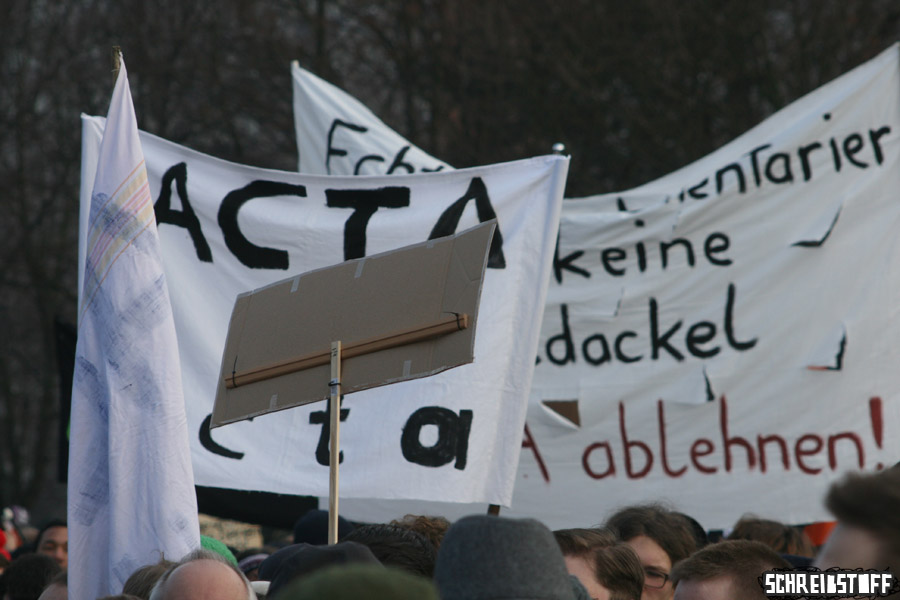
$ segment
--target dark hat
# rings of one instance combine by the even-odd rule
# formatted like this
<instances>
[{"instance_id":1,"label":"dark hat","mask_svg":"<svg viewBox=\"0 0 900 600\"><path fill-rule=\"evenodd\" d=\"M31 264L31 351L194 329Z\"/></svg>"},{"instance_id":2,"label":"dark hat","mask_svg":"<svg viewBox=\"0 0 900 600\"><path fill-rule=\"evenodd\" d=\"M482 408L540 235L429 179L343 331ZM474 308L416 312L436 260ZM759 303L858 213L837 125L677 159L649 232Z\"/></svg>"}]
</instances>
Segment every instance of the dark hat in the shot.
<instances>
[{"instance_id":1,"label":"dark hat","mask_svg":"<svg viewBox=\"0 0 900 600\"><path fill-rule=\"evenodd\" d=\"M258 568L263 561L271 555L268 553L257 553L243 558L238 563L238 567L245 575Z\"/></svg>"},{"instance_id":2,"label":"dark hat","mask_svg":"<svg viewBox=\"0 0 900 600\"><path fill-rule=\"evenodd\" d=\"M397 569L376 567L371 565L357 564L344 566L330 567L297 581L286 587L279 597L282 600L318 600L324 598L331 600L440 600L437 591L433 583L426 578L408 573Z\"/></svg>"},{"instance_id":3,"label":"dark hat","mask_svg":"<svg viewBox=\"0 0 900 600\"><path fill-rule=\"evenodd\" d=\"M306 543L314 545L326 545L328 542L328 512L320 509L314 509L308 511L295 522L293 529L294 544ZM338 541L355 528L349 521L338 515Z\"/></svg>"},{"instance_id":4,"label":"dark hat","mask_svg":"<svg viewBox=\"0 0 900 600\"><path fill-rule=\"evenodd\" d=\"M450 527L439 550L434 579L443 600L577 600L577 581L573 583L566 569L564 559L552 533L546 526L533 519L510 519L484 515L463 518Z\"/></svg>"},{"instance_id":5,"label":"dark hat","mask_svg":"<svg viewBox=\"0 0 900 600\"><path fill-rule=\"evenodd\" d=\"M296 544L282 548L264 560L259 566L258 575L260 580L271 581L268 596L274 596L276 592L295 579L329 566L357 563L373 564L381 568L381 564L367 547L354 542L343 542L334 545L326 546L317 546L309 544Z\"/></svg>"}]
</instances>

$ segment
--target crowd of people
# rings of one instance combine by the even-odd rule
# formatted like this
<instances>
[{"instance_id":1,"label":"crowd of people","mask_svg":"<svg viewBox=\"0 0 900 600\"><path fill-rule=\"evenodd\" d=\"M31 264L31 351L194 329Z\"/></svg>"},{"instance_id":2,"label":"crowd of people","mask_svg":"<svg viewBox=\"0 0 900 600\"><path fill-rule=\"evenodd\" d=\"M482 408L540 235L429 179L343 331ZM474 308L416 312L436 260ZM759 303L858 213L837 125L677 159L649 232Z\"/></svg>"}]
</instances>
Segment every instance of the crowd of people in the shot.
<instances>
[{"instance_id":1,"label":"crowd of people","mask_svg":"<svg viewBox=\"0 0 900 600\"><path fill-rule=\"evenodd\" d=\"M441 517L407 515L404 519L381 524L361 524L339 519L338 544L327 545L327 512L311 510L295 523L292 539L258 548L234 549L214 539L201 535L201 547L183 557L164 557L133 572L119 594L99 600L252 600L259 597L280 600L346 599L359 600L744 600L767 597L760 582L764 572L781 569L900 569L900 468L848 476L831 486L825 502L837 522L823 545L809 537L803 527L748 516L741 519L720 539L714 539L693 516L656 504L629 506L618 510L601 525L552 531L538 521L477 514L452 523ZM49 521L30 542L24 528L14 527L0 533L0 600L66 600L67 528L64 520Z\"/></svg>"}]
</instances>

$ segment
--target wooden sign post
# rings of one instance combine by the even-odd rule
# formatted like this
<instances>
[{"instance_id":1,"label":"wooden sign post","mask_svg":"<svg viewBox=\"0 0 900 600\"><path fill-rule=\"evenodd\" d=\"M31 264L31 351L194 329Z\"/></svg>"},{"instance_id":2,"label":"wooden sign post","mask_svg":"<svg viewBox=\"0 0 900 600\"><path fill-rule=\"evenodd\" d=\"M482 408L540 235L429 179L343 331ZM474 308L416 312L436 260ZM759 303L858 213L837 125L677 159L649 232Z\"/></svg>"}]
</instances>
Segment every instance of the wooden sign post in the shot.
<instances>
[{"instance_id":1,"label":"wooden sign post","mask_svg":"<svg viewBox=\"0 0 900 600\"><path fill-rule=\"evenodd\" d=\"M327 399L330 403L329 518L329 543L337 543L339 483L341 396L354 392L431 375L474 361L475 328L484 272L496 224L492 220L458 234L313 271L237 296L223 356L221 374L210 427L216 427L268 413ZM323 392L327 380L329 393Z\"/></svg>"},{"instance_id":2,"label":"wooden sign post","mask_svg":"<svg viewBox=\"0 0 900 600\"><path fill-rule=\"evenodd\" d=\"M339 441L340 433L341 377L341 341L334 341L331 347L330 415L330 444L329 479L329 503L328 544L336 544L338 540L338 516L340 445Z\"/></svg>"}]
</instances>

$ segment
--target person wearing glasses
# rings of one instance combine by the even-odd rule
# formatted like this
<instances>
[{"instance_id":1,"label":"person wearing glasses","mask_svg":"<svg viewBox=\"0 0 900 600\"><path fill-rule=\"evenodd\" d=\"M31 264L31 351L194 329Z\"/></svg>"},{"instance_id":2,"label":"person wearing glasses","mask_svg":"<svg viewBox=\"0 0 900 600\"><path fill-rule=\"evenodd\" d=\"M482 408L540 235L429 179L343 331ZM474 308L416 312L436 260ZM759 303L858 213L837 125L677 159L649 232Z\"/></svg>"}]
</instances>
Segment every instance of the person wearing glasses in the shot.
<instances>
[{"instance_id":1,"label":"person wearing glasses","mask_svg":"<svg viewBox=\"0 0 900 600\"><path fill-rule=\"evenodd\" d=\"M655 504L629 506L618 511L609 518L605 524L617 537L631 547L637 554L644 571L644 582L641 600L671 600L674 595L674 587L670 579L670 575L674 566L698 550L698 541L691 524L685 516Z\"/></svg>"}]
</instances>

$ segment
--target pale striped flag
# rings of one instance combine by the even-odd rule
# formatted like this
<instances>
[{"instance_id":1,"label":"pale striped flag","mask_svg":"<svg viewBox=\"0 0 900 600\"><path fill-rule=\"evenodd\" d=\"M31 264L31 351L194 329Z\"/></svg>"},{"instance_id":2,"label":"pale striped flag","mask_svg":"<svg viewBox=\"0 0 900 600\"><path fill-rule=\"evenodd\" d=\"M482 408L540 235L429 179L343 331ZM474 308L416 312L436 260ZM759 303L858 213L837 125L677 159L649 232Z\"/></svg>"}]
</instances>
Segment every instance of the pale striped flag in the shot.
<instances>
[{"instance_id":1,"label":"pale striped flag","mask_svg":"<svg viewBox=\"0 0 900 600\"><path fill-rule=\"evenodd\" d=\"M199 528L176 337L168 291L162 267L152 201L125 66L122 61L112 98L92 192L72 398L68 500L69 550L68 587L69 599L84 600L120 593L125 580L137 567L158 561L162 553L174 560L199 546Z\"/></svg>"}]
</instances>

